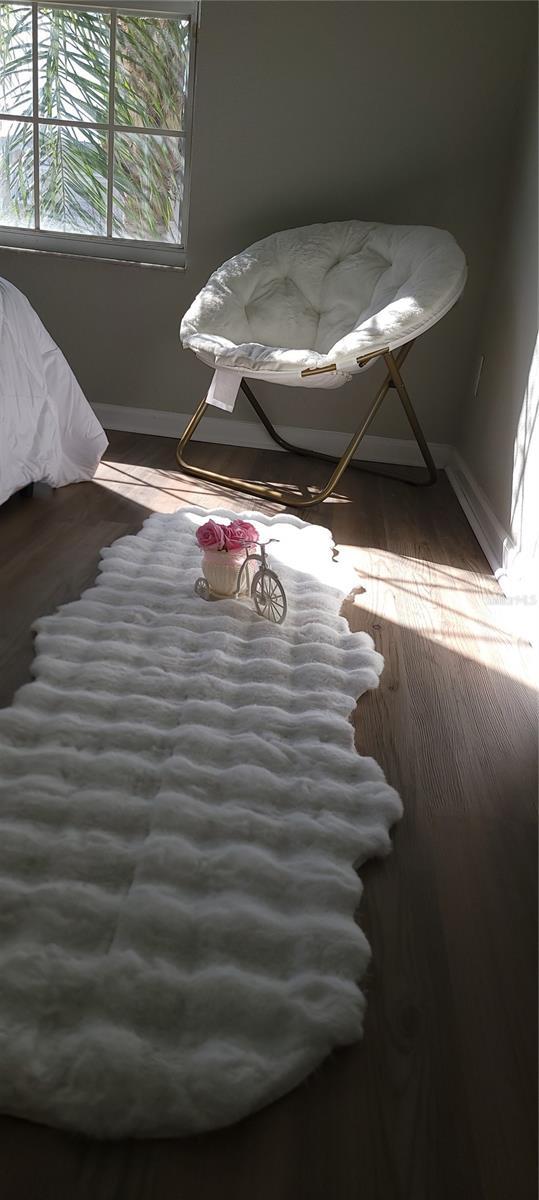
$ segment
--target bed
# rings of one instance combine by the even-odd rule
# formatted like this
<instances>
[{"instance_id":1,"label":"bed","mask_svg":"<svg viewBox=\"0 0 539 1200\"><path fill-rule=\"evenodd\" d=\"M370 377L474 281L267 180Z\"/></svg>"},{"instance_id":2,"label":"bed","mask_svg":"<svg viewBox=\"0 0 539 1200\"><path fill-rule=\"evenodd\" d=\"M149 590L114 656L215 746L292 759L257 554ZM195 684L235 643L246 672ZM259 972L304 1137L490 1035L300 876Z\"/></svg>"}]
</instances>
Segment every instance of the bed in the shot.
<instances>
[{"instance_id":1,"label":"bed","mask_svg":"<svg viewBox=\"0 0 539 1200\"><path fill-rule=\"evenodd\" d=\"M0 504L15 492L23 490L35 483L44 482L54 487L92 478L108 443L104 432L88 403L63 355L48 333L27 299L13 284L0 277Z\"/></svg>"}]
</instances>

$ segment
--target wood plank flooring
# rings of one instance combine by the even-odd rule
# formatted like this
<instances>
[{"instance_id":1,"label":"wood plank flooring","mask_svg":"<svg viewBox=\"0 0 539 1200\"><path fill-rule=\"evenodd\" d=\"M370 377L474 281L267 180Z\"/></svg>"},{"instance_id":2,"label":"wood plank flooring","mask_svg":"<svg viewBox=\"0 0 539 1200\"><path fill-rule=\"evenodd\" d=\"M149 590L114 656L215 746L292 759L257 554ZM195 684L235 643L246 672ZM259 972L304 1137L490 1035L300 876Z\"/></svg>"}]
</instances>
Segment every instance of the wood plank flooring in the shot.
<instances>
[{"instance_id":1,"label":"wood plank flooring","mask_svg":"<svg viewBox=\"0 0 539 1200\"><path fill-rule=\"evenodd\" d=\"M309 1080L278 1102L229 1129L196 1138L147 1142L95 1143L7 1117L1 1118L0 1189L2 1200L304 1200L529 1200L536 1195L536 899L537 701L531 652L525 638L505 633L499 591L445 477L428 491L348 470L336 496L305 517L330 527L341 552L357 570L357 590L344 607L351 626L369 630L387 662L378 690L361 698L353 715L358 751L376 757L404 799L405 817L395 833L393 855L362 870L365 889L358 917L373 947L365 1036L360 1044L335 1052ZM172 511L183 505L274 508L203 485L177 472L171 440L115 433L96 480L32 499L12 498L0 511L0 704L10 704L14 689L30 677L32 619L79 595L94 577L100 548L125 533L136 531L151 510ZM282 454L196 444L191 453L202 463L257 479L320 483L325 466Z\"/></svg>"}]
</instances>

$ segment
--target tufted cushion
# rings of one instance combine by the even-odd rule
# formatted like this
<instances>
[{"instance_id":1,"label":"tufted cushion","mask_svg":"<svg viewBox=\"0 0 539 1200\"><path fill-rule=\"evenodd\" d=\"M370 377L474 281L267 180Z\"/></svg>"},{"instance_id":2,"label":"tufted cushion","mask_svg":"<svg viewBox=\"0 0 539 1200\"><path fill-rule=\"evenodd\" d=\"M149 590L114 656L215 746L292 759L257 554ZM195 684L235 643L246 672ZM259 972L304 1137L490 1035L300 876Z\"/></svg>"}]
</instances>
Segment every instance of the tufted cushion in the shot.
<instances>
[{"instance_id":1,"label":"tufted cushion","mask_svg":"<svg viewBox=\"0 0 539 1200\"><path fill-rule=\"evenodd\" d=\"M212 367L232 368L246 375L265 377L281 383L307 385L300 373L303 369L337 363L335 376L312 377L324 386L340 384L357 368L356 357L387 346L393 349L415 337L441 318L459 297L466 279L466 265L463 253L450 233L430 227L385 225L356 221L322 224L277 233L258 242L222 265L211 277L185 315L180 332L182 343Z\"/></svg>"}]
</instances>

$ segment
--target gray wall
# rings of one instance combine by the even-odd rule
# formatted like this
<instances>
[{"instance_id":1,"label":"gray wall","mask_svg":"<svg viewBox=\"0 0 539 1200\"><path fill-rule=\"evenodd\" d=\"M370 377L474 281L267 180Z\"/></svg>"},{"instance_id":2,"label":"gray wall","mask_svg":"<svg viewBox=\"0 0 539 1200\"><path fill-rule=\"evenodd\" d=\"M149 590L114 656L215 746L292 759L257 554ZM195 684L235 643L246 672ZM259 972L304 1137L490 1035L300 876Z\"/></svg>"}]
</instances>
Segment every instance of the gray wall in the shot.
<instances>
[{"instance_id":1,"label":"gray wall","mask_svg":"<svg viewBox=\"0 0 539 1200\"><path fill-rule=\"evenodd\" d=\"M470 278L463 300L447 318L418 342L406 368L409 385L430 440L454 441L460 398L466 394L476 353L476 338L492 265L509 140L519 95L526 46L534 36L535 6L531 3L454 3L203 2L198 55L188 269L185 273L0 250L0 272L23 289L66 354L90 400L189 412L206 385L210 372L177 345L177 321L214 267L254 240L281 228L318 221L356 217L400 223L425 223L451 229L469 258ZM348 429L356 421L357 391L352 385L339 391L319 393L272 387L270 411L276 421L325 429ZM390 400L372 432L405 437L408 429ZM370 392L374 371L361 384Z\"/></svg>"},{"instance_id":2,"label":"gray wall","mask_svg":"<svg viewBox=\"0 0 539 1200\"><path fill-rule=\"evenodd\" d=\"M485 356L478 394L469 396L463 410L458 448L475 478L483 489L495 514L505 529L518 537L518 530L512 528L513 459L519 419L527 391L531 393L530 370L538 331L538 230L537 69L534 45L527 90L514 129L514 152L507 161L507 191L498 231L497 248L483 320L478 336L477 357ZM537 414L529 413L529 424Z\"/></svg>"}]
</instances>

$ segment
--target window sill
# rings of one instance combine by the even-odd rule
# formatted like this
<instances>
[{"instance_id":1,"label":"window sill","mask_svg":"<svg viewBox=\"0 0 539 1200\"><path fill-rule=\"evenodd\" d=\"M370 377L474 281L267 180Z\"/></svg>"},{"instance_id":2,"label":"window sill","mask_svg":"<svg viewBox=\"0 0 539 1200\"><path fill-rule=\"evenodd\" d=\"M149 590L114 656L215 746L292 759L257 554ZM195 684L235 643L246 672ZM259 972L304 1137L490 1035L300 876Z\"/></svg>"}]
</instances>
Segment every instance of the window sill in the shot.
<instances>
[{"instance_id":1,"label":"window sill","mask_svg":"<svg viewBox=\"0 0 539 1200\"><path fill-rule=\"evenodd\" d=\"M10 230L0 228L0 249L19 252L42 254L71 259L87 260L94 262L186 271L186 254L183 248L170 246L139 243L118 242L118 245L98 239L75 237L69 235L28 232L21 230Z\"/></svg>"}]
</instances>

